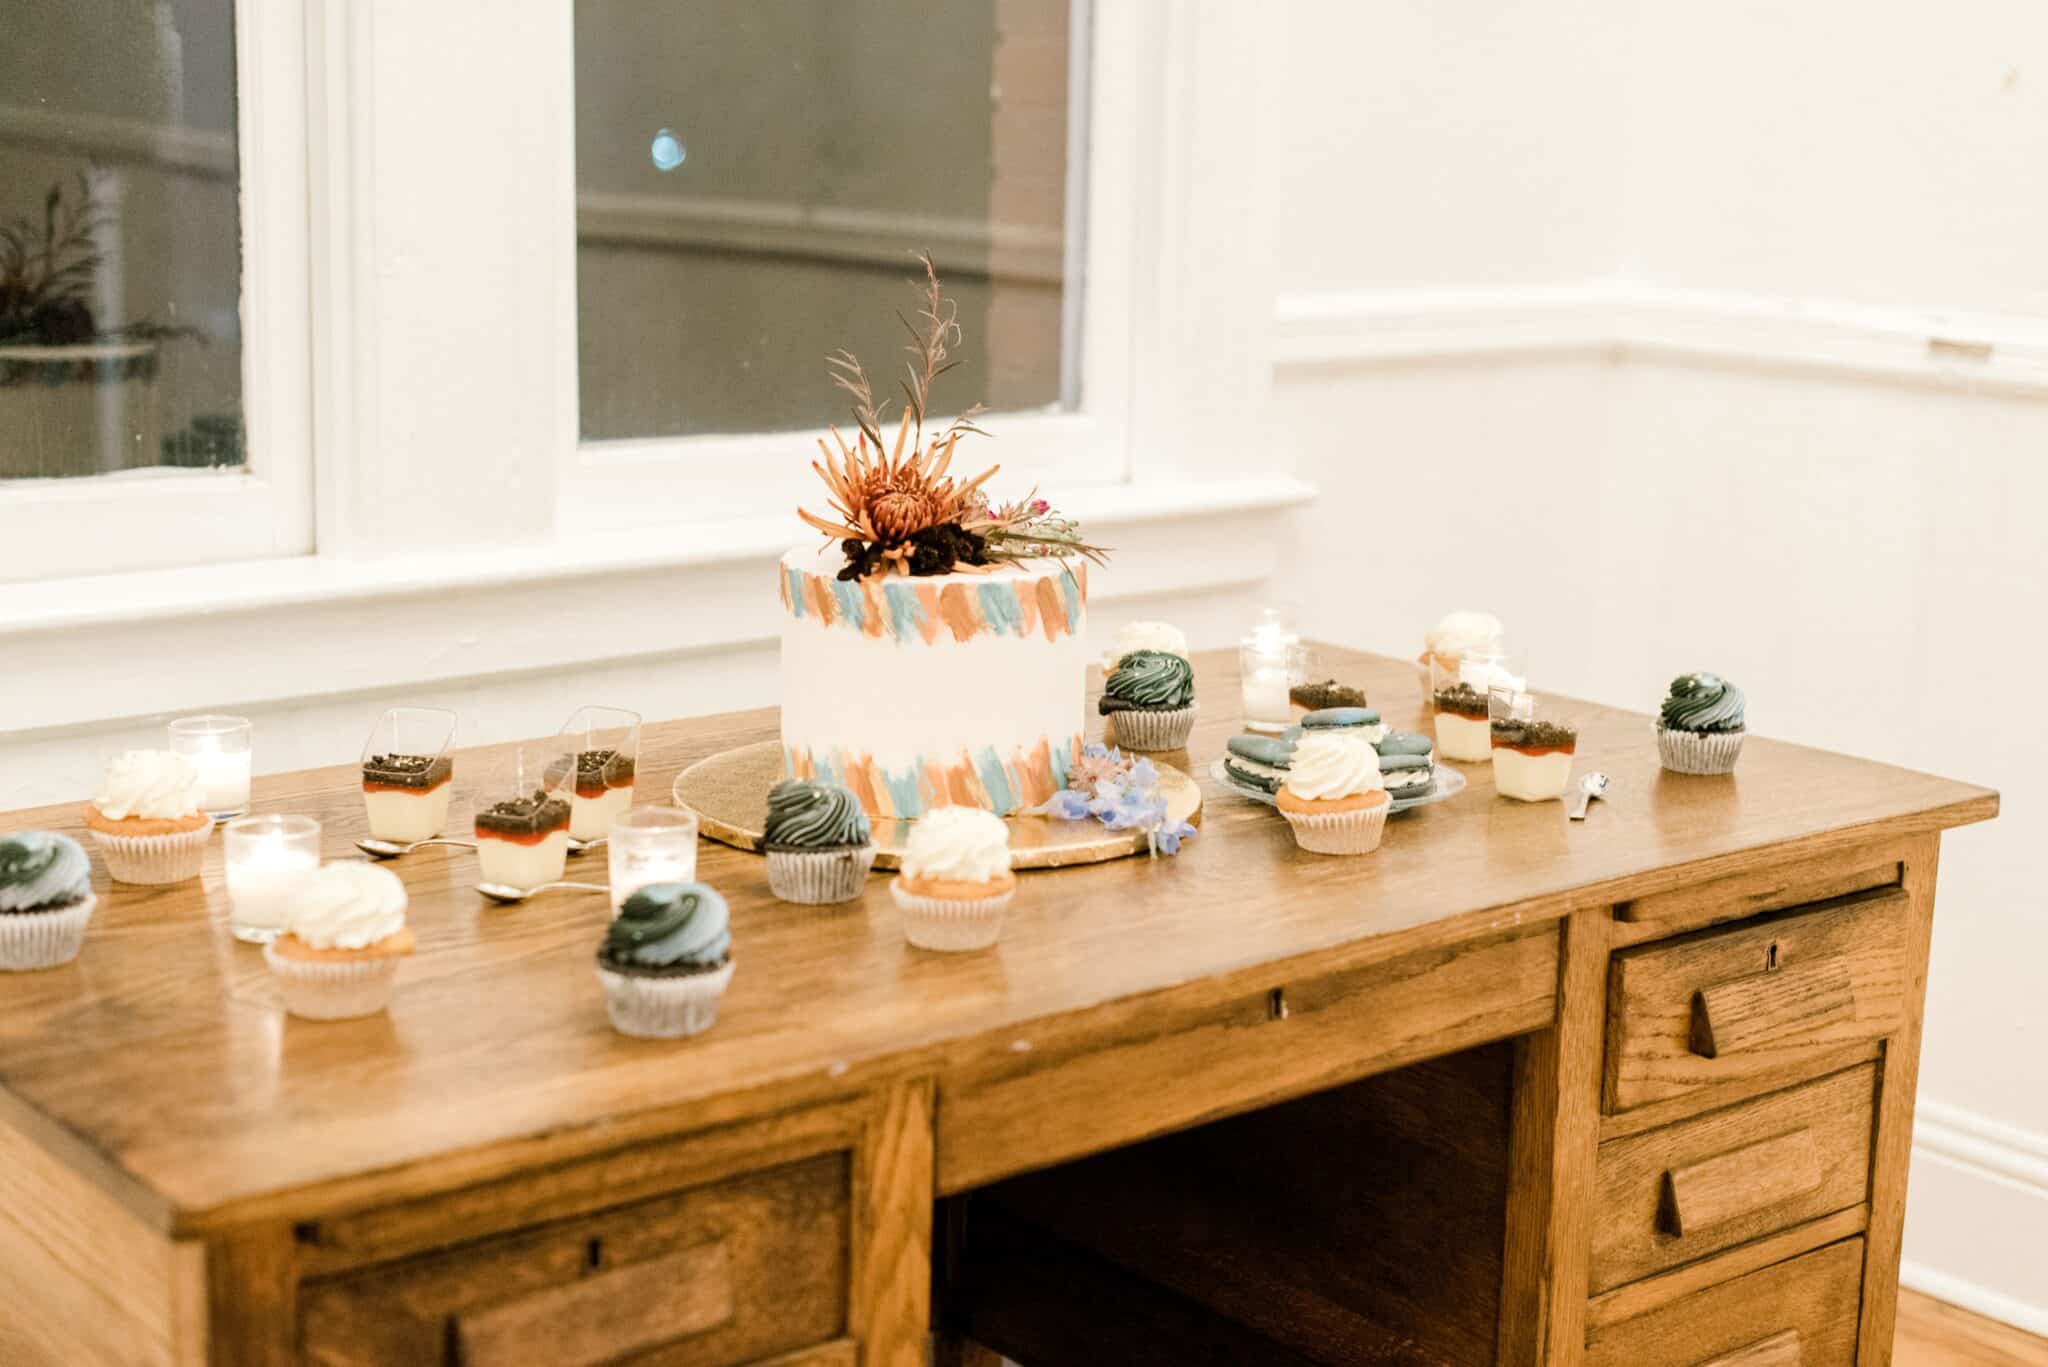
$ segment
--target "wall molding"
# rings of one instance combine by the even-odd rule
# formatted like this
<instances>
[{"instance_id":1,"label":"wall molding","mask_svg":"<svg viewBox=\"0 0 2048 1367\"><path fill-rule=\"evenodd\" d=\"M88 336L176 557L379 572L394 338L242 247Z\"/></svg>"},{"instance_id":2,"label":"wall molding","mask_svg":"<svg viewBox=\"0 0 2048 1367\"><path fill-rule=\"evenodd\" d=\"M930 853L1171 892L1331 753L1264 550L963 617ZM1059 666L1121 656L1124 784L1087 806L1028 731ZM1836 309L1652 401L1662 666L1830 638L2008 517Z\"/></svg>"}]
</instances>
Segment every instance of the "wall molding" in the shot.
<instances>
[{"instance_id":1,"label":"wall molding","mask_svg":"<svg viewBox=\"0 0 2048 1367\"><path fill-rule=\"evenodd\" d=\"M2025 395L2048 394L2048 319L2020 315L1974 314L1786 296L1707 291L1612 281L1573 284L1290 294L1276 300L1274 365L1280 371L1344 368L1434 359L1571 354L1729 364L1919 383L1952 389Z\"/></svg>"},{"instance_id":2,"label":"wall molding","mask_svg":"<svg viewBox=\"0 0 2048 1367\"><path fill-rule=\"evenodd\" d=\"M1913 1194L1922 1198L1908 1206L1907 1255L1901 1266L1902 1285L2036 1334L2048 1335L2048 1286L2042 1283L2039 1250L2048 1244L2048 1136L1924 1096L1915 1106ZM2014 1250L2019 1250L2026 1266L2016 1266Z\"/></svg>"}]
</instances>

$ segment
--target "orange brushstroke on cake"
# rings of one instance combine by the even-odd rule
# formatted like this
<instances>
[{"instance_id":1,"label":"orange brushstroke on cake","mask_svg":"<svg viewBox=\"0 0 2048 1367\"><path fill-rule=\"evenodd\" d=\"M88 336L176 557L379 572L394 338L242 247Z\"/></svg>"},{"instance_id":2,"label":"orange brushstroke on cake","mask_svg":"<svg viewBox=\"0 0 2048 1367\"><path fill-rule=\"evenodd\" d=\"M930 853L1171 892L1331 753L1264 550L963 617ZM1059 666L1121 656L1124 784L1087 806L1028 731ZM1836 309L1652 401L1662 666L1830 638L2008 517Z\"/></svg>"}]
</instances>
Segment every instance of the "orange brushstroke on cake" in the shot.
<instances>
[{"instance_id":1,"label":"orange brushstroke on cake","mask_svg":"<svg viewBox=\"0 0 2048 1367\"><path fill-rule=\"evenodd\" d=\"M1035 594L1026 592L1013 591L1019 611L1020 625L1019 638L1028 640L1038 629L1038 612Z\"/></svg>"},{"instance_id":2,"label":"orange brushstroke on cake","mask_svg":"<svg viewBox=\"0 0 2048 1367\"><path fill-rule=\"evenodd\" d=\"M938 588L930 584L921 582L915 585L915 591L921 609L919 627L921 636L926 644L933 644L941 625Z\"/></svg>"},{"instance_id":3,"label":"orange brushstroke on cake","mask_svg":"<svg viewBox=\"0 0 2048 1367\"><path fill-rule=\"evenodd\" d=\"M819 577L806 575L804 581L806 599L813 613L817 615L823 625L829 627L836 620L838 604L835 596L826 582Z\"/></svg>"},{"instance_id":4,"label":"orange brushstroke on cake","mask_svg":"<svg viewBox=\"0 0 2048 1367\"><path fill-rule=\"evenodd\" d=\"M1050 761L1049 742L1042 736L1026 755L1022 756L1014 766L1015 781L1023 806L1034 806L1044 803L1054 794L1055 786Z\"/></svg>"},{"instance_id":5,"label":"orange brushstroke on cake","mask_svg":"<svg viewBox=\"0 0 2048 1367\"><path fill-rule=\"evenodd\" d=\"M870 637L880 637L885 629L884 614L886 610L878 577L862 581L862 590L865 603L865 609L862 620L863 633Z\"/></svg>"},{"instance_id":6,"label":"orange brushstroke on cake","mask_svg":"<svg viewBox=\"0 0 2048 1367\"><path fill-rule=\"evenodd\" d=\"M788 587L788 573L784 571L778 575L778 590L782 608L786 614L789 610L791 605Z\"/></svg>"},{"instance_id":7,"label":"orange brushstroke on cake","mask_svg":"<svg viewBox=\"0 0 2048 1367\"><path fill-rule=\"evenodd\" d=\"M957 642L965 643L976 635L981 625L975 597L964 584L948 584L941 592L939 598L939 611L945 625Z\"/></svg>"},{"instance_id":8,"label":"orange brushstroke on cake","mask_svg":"<svg viewBox=\"0 0 2048 1367\"><path fill-rule=\"evenodd\" d=\"M1084 559L1078 559L1073 567L1078 589L1078 601L1085 607L1088 597L1088 562Z\"/></svg>"},{"instance_id":9,"label":"orange brushstroke on cake","mask_svg":"<svg viewBox=\"0 0 2048 1367\"><path fill-rule=\"evenodd\" d=\"M799 748L791 751L789 759L792 776L801 779L814 779L816 775L815 765L809 750Z\"/></svg>"},{"instance_id":10,"label":"orange brushstroke on cake","mask_svg":"<svg viewBox=\"0 0 2048 1367\"><path fill-rule=\"evenodd\" d=\"M1035 580L1034 589L1046 641L1054 641L1061 630L1071 630L1066 618L1065 603L1056 580L1050 576Z\"/></svg>"},{"instance_id":11,"label":"orange brushstroke on cake","mask_svg":"<svg viewBox=\"0 0 2048 1367\"><path fill-rule=\"evenodd\" d=\"M842 780L845 786L854 794L864 810L870 813L883 814L874 781L872 757L846 759Z\"/></svg>"}]
</instances>

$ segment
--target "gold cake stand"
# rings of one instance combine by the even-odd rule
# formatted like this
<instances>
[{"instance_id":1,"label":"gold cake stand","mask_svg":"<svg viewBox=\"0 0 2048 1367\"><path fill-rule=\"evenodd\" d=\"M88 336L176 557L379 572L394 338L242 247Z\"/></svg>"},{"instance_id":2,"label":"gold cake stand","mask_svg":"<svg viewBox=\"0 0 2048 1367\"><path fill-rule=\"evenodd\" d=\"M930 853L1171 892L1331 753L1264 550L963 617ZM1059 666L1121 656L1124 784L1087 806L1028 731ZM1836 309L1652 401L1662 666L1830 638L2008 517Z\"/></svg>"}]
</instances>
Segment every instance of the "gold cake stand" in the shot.
<instances>
[{"instance_id":1,"label":"gold cake stand","mask_svg":"<svg viewBox=\"0 0 2048 1367\"><path fill-rule=\"evenodd\" d=\"M675 778L672 800L698 815L701 835L743 850L760 853L769 790L785 777L781 747L778 741L766 741L723 752L692 765ZM1008 816L1013 866L1020 869L1055 868L1106 861L1148 851L1144 833L1107 831L1097 820L1065 821L1039 816ZM1201 794L1197 783L1185 772L1155 760L1168 808L1168 819L1200 823ZM886 818L873 822L877 868L897 869L912 822Z\"/></svg>"}]
</instances>

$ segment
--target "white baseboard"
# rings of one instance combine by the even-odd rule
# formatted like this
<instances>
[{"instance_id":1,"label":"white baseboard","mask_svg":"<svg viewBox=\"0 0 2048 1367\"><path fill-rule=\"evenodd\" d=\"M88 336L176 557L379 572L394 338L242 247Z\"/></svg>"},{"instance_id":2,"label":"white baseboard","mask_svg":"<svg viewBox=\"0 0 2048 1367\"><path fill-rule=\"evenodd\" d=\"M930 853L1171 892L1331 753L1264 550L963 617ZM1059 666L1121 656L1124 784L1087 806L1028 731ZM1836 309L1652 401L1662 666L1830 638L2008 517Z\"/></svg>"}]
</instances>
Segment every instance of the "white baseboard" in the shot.
<instances>
[{"instance_id":1,"label":"white baseboard","mask_svg":"<svg viewBox=\"0 0 2048 1367\"><path fill-rule=\"evenodd\" d=\"M1572 284L1300 294L1275 300L1275 366L1283 371L1487 356L1592 353L1628 358L1670 358L1823 372L2001 393L2048 394L2048 320L2022 315L1969 314L1833 300L1692 290L1614 280Z\"/></svg>"},{"instance_id":2,"label":"white baseboard","mask_svg":"<svg viewBox=\"0 0 2048 1367\"><path fill-rule=\"evenodd\" d=\"M1918 1101L1901 1281L1904 1286L2032 1333L2048 1335L2048 1137L1942 1102L1924 1097Z\"/></svg>"}]
</instances>

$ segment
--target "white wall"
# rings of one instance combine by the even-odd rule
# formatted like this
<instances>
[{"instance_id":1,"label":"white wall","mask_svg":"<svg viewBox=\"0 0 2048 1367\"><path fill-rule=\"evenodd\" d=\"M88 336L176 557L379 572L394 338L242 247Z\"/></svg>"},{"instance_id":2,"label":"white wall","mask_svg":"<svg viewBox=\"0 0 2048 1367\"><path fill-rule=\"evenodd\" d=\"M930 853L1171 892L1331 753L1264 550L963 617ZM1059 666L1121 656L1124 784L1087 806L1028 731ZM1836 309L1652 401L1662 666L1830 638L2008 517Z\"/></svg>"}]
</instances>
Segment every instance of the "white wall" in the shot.
<instances>
[{"instance_id":1,"label":"white wall","mask_svg":"<svg viewBox=\"0 0 2048 1367\"><path fill-rule=\"evenodd\" d=\"M1994 785L2005 794L2001 819L1944 841L1906 1250L1909 1283L2044 1332L2048 1325L2048 992L2048 899L2031 867L2048 803L2048 736L2029 723L2026 679L2048 668L2047 391L2033 362L2048 316L2048 189L2035 171L2048 147L2048 11L1985 0L1932 10L1825 2L1681 7L1615 1L1567 8L1326 3L1285 6L1287 65L1270 77L1277 125L1312 130L1275 162L1272 198L1289 209L1276 244L1285 365L1276 388L1276 444L1306 454L1300 473L1323 489L1303 528L1291 584L1318 635L1393 653L1413 652L1426 624L1452 607L1490 607L1531 647L1540 681L1560 691L1647 710L1675 672L1720 669L1748 688L1757 731ZM1929 336L1986 340L1992 353L1958 361L1929 351Z\"/></svg>"}]
</instances>

